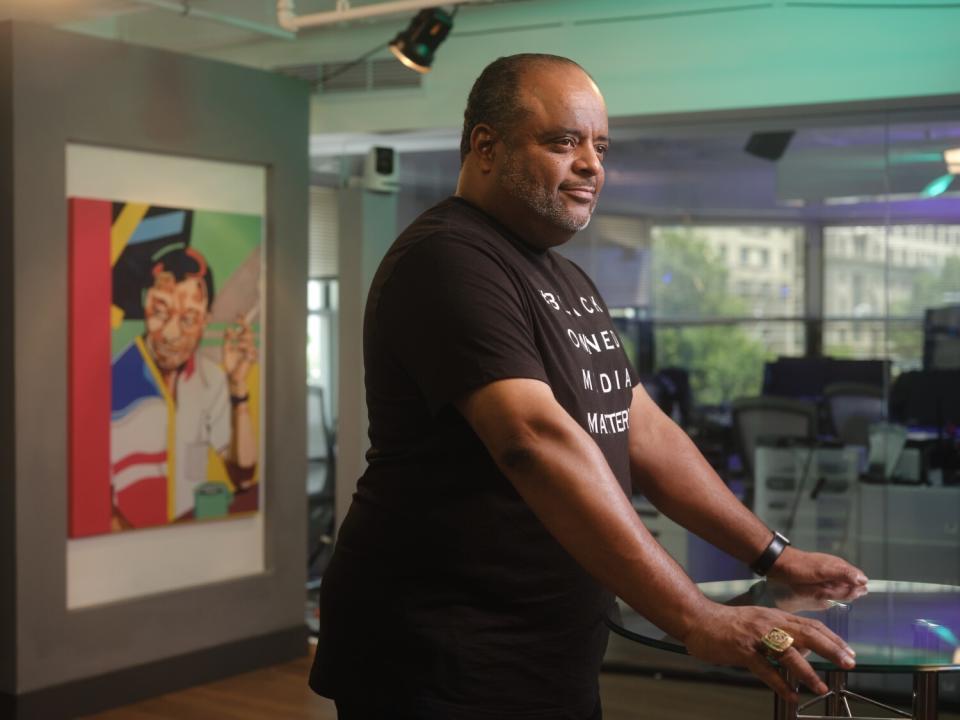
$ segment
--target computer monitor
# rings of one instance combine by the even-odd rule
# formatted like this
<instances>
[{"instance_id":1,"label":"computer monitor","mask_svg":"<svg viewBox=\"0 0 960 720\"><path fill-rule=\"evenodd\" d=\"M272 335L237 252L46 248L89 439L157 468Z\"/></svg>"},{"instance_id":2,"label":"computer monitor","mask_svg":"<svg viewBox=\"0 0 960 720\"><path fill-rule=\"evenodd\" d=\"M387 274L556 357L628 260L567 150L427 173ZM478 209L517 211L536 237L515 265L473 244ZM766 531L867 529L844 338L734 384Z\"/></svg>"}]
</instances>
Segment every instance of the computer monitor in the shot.
<instances>
[{"instance_id":1,"label":"computer monitor","mask_svg":"<svg viewBox=\"0 0 960 720\"><path fill-rule=\"evenodd\" d=\"M855 383L869 385L879 388L885 388L889 375L890 361L875 359L853 360L817 357L780 357L775 361L766 363L764 371L763 394L804 399L816 400L822 397L827 386L838 383Z\"/></svg>"}]
</instances>

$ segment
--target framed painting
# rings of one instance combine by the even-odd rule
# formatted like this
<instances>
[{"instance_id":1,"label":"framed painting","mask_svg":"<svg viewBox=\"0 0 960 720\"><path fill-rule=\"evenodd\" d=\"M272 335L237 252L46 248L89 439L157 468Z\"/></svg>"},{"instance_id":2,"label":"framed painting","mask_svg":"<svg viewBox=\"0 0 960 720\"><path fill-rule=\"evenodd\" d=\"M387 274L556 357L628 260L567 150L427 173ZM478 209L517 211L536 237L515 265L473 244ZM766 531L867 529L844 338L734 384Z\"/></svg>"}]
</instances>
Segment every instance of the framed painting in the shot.
<instances>
[{"instance_id":1,"label":"framed painting","mask_svg":"<svg viewBox=\"0 0 960 720\"><path fill-rule=\"evenodd\" d=\"M263 216L104 198L69 197L69 418L69 538L251 515L261 508L261 360L265 350L261 331L262 297Z\"/></svg>"}]
</instances>

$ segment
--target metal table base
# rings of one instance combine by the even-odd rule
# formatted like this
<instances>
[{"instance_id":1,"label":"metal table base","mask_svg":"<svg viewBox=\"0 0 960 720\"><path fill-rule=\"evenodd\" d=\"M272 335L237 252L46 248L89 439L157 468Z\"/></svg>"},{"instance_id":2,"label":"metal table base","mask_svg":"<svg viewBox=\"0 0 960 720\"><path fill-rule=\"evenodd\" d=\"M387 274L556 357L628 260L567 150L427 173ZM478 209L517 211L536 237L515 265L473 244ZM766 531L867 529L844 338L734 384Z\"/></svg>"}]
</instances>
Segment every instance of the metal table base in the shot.
<instances>
[{"instance_id":1,"label":"metal table base","mask_svg":"<svg viewBox=\"0 0 960 720\"><path fill-rule=\"evenodd\" d=\"M914 684L912 711L907 712L855 693L846 688L847 673L843 671L828 671L826 675L827 693L800 704L790 702L774 695L774 720L884 720L938 720L938 674L934 671L918 671L914 673ZM858 715L852 712L850 700L869 706L871 712L882 712L887 714ZM787 683L795 692L798 688L798 683L785 669L780 670ZM806 710L822 702L825 715L807 714Z\"/></svg>"}]
</instances>

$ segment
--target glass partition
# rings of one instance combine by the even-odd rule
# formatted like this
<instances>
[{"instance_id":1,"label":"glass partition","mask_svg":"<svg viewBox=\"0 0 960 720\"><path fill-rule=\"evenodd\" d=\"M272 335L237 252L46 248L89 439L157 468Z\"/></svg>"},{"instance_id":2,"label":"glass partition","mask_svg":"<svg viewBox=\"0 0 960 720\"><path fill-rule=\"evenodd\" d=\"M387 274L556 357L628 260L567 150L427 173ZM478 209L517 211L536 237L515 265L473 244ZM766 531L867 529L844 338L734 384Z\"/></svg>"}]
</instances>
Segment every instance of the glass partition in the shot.
<instances>
[{"instance_id":1,"label":"glass partition","mask_svg":"<svg viewBox=\"0 0 960 720\"><path fill-rule=\"evenodd\" d=\"M866 116L795 117L776 121L622 129L627 137L619 143L616 133L607 165L607 183L594 228L561 250L586 266L612 306L648 393L690 434L719 474L768 526L790 535L799 548L841 554L876 579L960 584L960 216L960 181L954 184L944 162L944 150L960 146L959 109ZM751 576L747 569L674 524L638 495L634 506L661 543L697 581ZM857 685L908 692L895 681L858 676ZM943 693L955 697L957 689L946 682Z\"/></svg>"},{"instance_id":2,"label":"glass partition","mask_svg":"<svg viewBox=\"0 0 960 720\"><path fill-rule=\"evenodd\" d=\"M720 474L770 527L794 533L800 546L843 554L875 577L960 583L960 477L956 474L960 396L952 389L960 359L960 186L935 194L930 184L945 173L943 151L960 143L960 110L906 115L799 117L781 121L665 128L628 127L607 160L607 186L593 225L560 250L583 265L607 298L648 391L691 434ZM679 534L637 497L643 516L696 579L705 579L704 544ZM794 422L777 415L785 406L796 414ZM723 572L749 574L743 567L725 566Z\"/></svg>"},{"instance_id":3,"label":"glass partition","mask_svg":"<svg viewBox=\"0 0 960 720\"><path fill-rule=\"evenodd\" d=\"M838 548L873 575L908 581L916 568L891 562L892 528L886 521L868 543L859 501L851 500L862 488L887 500L896 492L918 492L932 480L960 494L952 464L951 424L950 374L960 363L960 282L960 184L945 183L944 150L960 145L960 108L921 111L807 115L801 110L773 121L746 116L701 125L695 118L663 127L618 119L611 131L612 149L606 162L607 183L592 223L558 251L580 264L599 286L647 391L688 431L723 478L772 528L781 522L802 535L824 487L850 489L841 519L823 516L805 542L812 547ZM401 153L400 225L453 191L459 164L455 142L446 136L433 148ZM799 432L760 422L761 436L748 430L751 407L783 401L799 403L812 418ZM881 446L871 442L871 426L907 426L902 468L880 473ZM960 541L945 536L937 560L941 579L960 582ZM771 476L797 463L788 499L768 493ZM897 538L916 536L929 528L918 515L897 530ZM844 524L843 542L818 539L816 528ZM692 571L705 565L687 551L676 558ZM920 431L936 436L940 446L921 446ZM771 513L765 502L779 503L781 514ZM924 403L932 391L944 397Z\"/></svg>"},{"instance_id":4,"label":"glass partition","mask_svg":"<svg viewBox=\"0 0 960 720\"><path fill-rule=\"evenodd\" d=\"M646 390L690 435L724 481L770 527L789 534L800 548L840 553L878 579L960 584L960 186L948 172L943 151L960 146L960 106L933 110L780 115L775 121L747 116L700 124L696 117L664 127L619 119L611 129L612 149L606 161L607 182L592 223L558 251L580 264L599 286ZM401 153L400 226L454 190L459 163L456 144L448 138L434 148ZM667 519L638 495L633 502L647 526L697 581L749 577L751 572Z\"/></svg>"}]
</instances>

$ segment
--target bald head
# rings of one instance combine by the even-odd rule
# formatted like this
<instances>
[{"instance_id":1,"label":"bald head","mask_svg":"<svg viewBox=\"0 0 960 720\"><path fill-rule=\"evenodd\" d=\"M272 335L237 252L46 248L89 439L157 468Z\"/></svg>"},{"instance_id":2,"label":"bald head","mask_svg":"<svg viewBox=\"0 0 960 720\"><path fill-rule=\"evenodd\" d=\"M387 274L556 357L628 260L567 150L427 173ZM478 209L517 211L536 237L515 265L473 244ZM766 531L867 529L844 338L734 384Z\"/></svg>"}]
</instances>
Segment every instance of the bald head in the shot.
<instances>
[{"instance_id":1,"label":"bald head","mask_svg":"<svg viewBox=\"0 0 960 720\"><path fill-rule=\"evenodd\" d=\"M557 66L578 69L589 77L585 70L572 60L559 56L546 54L526 53L499 58L485 67L471 89L464 114L464 122L460 147L461 165L470 151L471 134L477 125L483 124L495 129L504 136L510 135L527 114L528 110L523 103L522 84L529 71Z\"/></svg>"},{"instance_id":2,"label":"bald head","mask_svg":"<svg viewBox=\"0 0 960 720\"><path fill-rule=\"evenodd\" d=\"M561 57L532 55L503 58L485 69L472 91L465 119L463 153L456 194L492 216L535 248L546 249L563 243L588 224L604 182L603 162L609 143L606 107L598 87L580 66Z\"/></svg>"}]
</instances>

